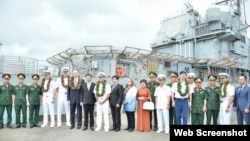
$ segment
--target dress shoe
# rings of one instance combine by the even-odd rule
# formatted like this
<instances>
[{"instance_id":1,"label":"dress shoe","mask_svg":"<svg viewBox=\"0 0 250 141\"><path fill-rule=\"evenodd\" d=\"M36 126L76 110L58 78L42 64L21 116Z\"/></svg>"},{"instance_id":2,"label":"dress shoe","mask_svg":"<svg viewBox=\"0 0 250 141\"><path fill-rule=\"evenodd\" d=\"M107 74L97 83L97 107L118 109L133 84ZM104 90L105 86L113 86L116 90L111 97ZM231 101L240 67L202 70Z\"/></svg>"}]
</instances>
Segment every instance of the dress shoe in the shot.
<instances>
[{"instance_id":1,"label":"dress shoe","mask_svg":"<svg viewBox=\"0 0 250 141\"><path fill-rule=\"evenodd\" d=\"M85 127L82 129L84 131L88 129L89 128Z\"/></svg>"},{"instance_id":2,"label":"dress shoe","mask_svg":"<svg viewBox=\"0 0 250 141\"><path fill-rule=\"evenodd\" d=\"M47 124L44 124L41 126L42 128L47 127Z\"/></svg>"},{"instance_id":3,"label":"dress shoe","mask_svg":"<svg viewBox=\"0 0 250 141\"><path fill-rule=\"evenodd\" d=\"M123 129L125 130L129 130L128 126L127 128Z\"/></svg>"},{"instance_id":4,"label":"dress shoe","mask_svg":"<svg viewBox=\"0 0 250 141\"><path fill-rule=\"evenodd\" d=\"M41 127L39 125L35 124L34 127Z\"/></svg>"},{"instance_id":5,"label":"dress shoe","mask_svg":"<svg viewBox=\"0 0 250 141\"><path fill-rule=\"evenodd\" d=\"M120 128L116 128L115 132L116 132L120 131Z\"/></svg>"},{"instance_id":6,"label":"dress shoe","mask_svg":"<svg viewBox=\"0 0 250 141\"><path fill-rule=\"evenodd\" d=\"M66 126L70 127L72 125L70 123L66 123Z\"/></svg>"},{"instance_id":7,"label":"dress shoe","mask_svg":"<svg viewBox=\"0 0 250 141\"><path fill-rule=\"evenodd\" d=\"M81 129L81 126L78 126L77 129Z\"/></svg>"},{"instance_id":8,"label":"dress shoe","mask_svg":"<svg viewBox=\"0 0 250 141\"><path fill-rule=\"evenodd\" d=\"M90 127L91 130L94 131L94 127Z\"/></svg>"},{"instance_id":9,"label":"dress shoe","mask_svg":"<svg viewBox=\"0 0 250 141\"><path fill-rule=\"evenodd\" d=\"M12 126L11 125L7 125L8 128L12 128Z\"/></svg>"},{"instance_id":10,"label":"dress shoe","mask_svg":"<svg viewBox=\"0 0 250 141\"><path fill-rule=\"evenodd\" d=\"M100 128L96 128L95 131L100 131Z\"/></svg>"},{"instance_id":11,"label":"dress shoe","mask_svg":"<svg viewBox=\"0 0 250 141\"><path fill-rule=\"evenodd\" d=\"M23 128L26 128L26 125L22 125Z\"/></svg>"},{"instance_id":12,"label":"dress shoe","mask_svg":"<svg viewBox=\"0 0 250 141\"><path fill-rule=\"evenodd\" d=\"M115 128L111 129L109 130L111 131L115 131L117 129Z\"/></svg>"},{"instance_id":13,"label":"dress shoe","mask_svg":"<svg viewBox=\"0 0 250 141\"><path fill-rule=\"evenodd\" d=\"M2 127L4 126L0 126L0 129L4 128Z\"/></svg>"},{"instance_id":14,"label":"dress shoe","mask_svg":"<svg viewBox=\"0 0 250 141\"><path fill-rule=\"evenodd\" d=\"M68 129L72 129L76 127L72 126Z\"/></svg>"},{"instance_id":15,"label":"dress shoe","mask_svg":"<svg viewBox=\"0 0 250 141\"><path fill-rule=\"evenodd\" d=\"M135 130L133 129L129 129L128 132L133 132Z\"/></svg>"},{"instance_id":16,"label":"dress shoe","mask_svg":"<svg viewBox=\"0 0 250 141\"><path fill-rule=\"evenodd\" d=\"M158 128L154 128L154 131L158 131Z\"/></svg>"},{"instance_id":17,"label":"dress shoe","mask_svg":"<svg viewBox=\"0 0 250 141\"><path fill-rule=\"evenodd\" d=\"M30 128L33 128L35 126L31 125L30 124Z\"/></svg>"},{"instance_id":18,"label":"dress shoe","mask_svg":"<svg viewBox=\"0 0 250 141\"><path fill-rule=\"evenodd\" d=\"M56 125L52 123L50 126L52 128Z\"/></svg>"},{"instance_id":19,"label":"dress shoe","mask_svg":"<svg viewBox=\"0 0 250 141\"><path fill-rule=\"evenodd\" d=\"M21 126L22 125L18 125L14 128L20 128Z\"/></svg>"}]
</instances>

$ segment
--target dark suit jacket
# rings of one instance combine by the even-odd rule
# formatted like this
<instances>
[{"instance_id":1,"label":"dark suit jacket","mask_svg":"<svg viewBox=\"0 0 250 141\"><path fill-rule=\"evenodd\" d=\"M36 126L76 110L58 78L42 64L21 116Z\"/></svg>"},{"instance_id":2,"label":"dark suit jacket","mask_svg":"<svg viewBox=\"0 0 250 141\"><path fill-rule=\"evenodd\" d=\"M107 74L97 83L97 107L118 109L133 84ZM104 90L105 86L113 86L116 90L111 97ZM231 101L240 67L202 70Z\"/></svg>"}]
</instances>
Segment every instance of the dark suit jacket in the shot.
<instances>
[{"instance_id":1,"label":"dark suit jacket","mask_svg":"<svg viewBox=\"0 0 250 141\"><path fill-rule=\"evenodd\" d=\"M82 88L83 92L81 99L81 102L83 102L83 104L94 104L96 101L95 96L93 92L94 91L95 83L91 83L90 89L88 91L87 83L85 83L82 85L83 89Z\"/></svg>"},{"instance_id":2,"label":"dark suit jacket","mask_svg":"<svg viewBox=\"0 0 250 141\"><path fill-rule=\"evenodd\" d=\"M68 89L67 100L71 101L70 102L70 104L80 104L82 95L82 90L83 92L82 87L82 85L79 90L74 90L69 87ZM84 80L82 80L82 84L81 85L85 84L84 83Z\"/></svg>"},{"instance_id":3,"label":"dark suit jacket","mask_svg":"<svg viewBox=\"0 0 250 141\"><path fill-rule=\"evenodd\" d=\"M119 84L118 83L112 91L111 90L110 100L110 104L114 106L114 105L119 104L121 105L123 96L123 86ZM113 84L111 87L112 89Z\"/></svg>"},{"instance_id":4,"label":"dark suit jacket","mask_svg":"<svg viewBox=\"0 0 250 141\"><path fill-rule=\"evenodd\" d=\"M246 108L250 109L250 87L246 84L244 88L240 91L240 94L239 92L240 86L239 86L235 89L235 93L234 97L233 108L234 106L237 110L241 111L244 111L245 107Z\"/></svg>"}]
</instances>

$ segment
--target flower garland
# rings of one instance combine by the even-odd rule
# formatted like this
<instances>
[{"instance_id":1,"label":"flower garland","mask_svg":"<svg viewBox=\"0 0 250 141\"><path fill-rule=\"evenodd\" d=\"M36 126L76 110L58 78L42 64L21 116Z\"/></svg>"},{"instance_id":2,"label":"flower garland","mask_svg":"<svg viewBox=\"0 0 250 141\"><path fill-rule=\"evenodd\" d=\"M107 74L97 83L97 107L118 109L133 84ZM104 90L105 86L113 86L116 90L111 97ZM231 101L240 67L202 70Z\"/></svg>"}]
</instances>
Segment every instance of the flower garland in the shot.
<instances>
[{"instance_id":1,"label":"flower garland","mask_svg":"<svg viewBox=\"0 0 250 141\"><path fill-rule=\"evenodd\" d=\"M69 87L73 90L79 90L81 87L82 82L80 77L78 77L78 80L76 88L74 85L74 76L72 76L69 83Z\"/></svg>"},{"instance_id":2,"label":"flower garland","mask_svg":"<svg viewBox=\"0 0 250 141\"><path fill-rule=\"evenodd\" d=\"M223 84L221 84L219 90L218 89L218 93L220 97L220 98L224 98L226 95L227 91L227 87L229 83L229 82L228 80L224 86L223 91L223 95L222 92L222 88Z\"/></svg>"},{"instance_id":3,"label":"flower garland","mask_svg":"<svg viewBox=\"0 0 250 141\"><path fill-rule=\"evenodd\" d=\"M189 92L189 86L187 81L185 79L185 84L186 86L185 91L183 94L181 90L182 89L181 82L178 82L177 86L179 94L182 96L186 96Z\"/></svg>"},{"instance_id":4,"label":"flower garland","mask_svg":"<svg viewBox=\"0 0 250 141\"><path fill-rule=\"evenodd\" d=\"M48 92L48 91L50 87L50 83L52 79L53 78L49 78L49 81L48 81L46 89L44 88L45 82L45 78L43 78L42 81L41 86L42 92Z\"/></svg>"},{"instance_id":5,"label":"flower garland","mask_svg":"<svg viewBox=\"0 0 250 141\"><path fill-rule=\"evenodd\" d=\"M106 80L104 80L102 89L101 93L99 92L100 82L99 80L96 84L96 89L95 87L96 93L96 95L99 97L103 96L105 92L106 84Z\"/></svg>"},{"instance_id":6,"label":"flower garland","mask_svg":"<svg viewBox=\"0 0 250 141\"><path fill-rule=\"evenodd\" d=\"M61 83L64 88L68 88L68 84L67 86L64 82L64 76L62 74L61 79ZM69 80L69 75L68 77L68 82Z\"/></svg>"}]
</instances>

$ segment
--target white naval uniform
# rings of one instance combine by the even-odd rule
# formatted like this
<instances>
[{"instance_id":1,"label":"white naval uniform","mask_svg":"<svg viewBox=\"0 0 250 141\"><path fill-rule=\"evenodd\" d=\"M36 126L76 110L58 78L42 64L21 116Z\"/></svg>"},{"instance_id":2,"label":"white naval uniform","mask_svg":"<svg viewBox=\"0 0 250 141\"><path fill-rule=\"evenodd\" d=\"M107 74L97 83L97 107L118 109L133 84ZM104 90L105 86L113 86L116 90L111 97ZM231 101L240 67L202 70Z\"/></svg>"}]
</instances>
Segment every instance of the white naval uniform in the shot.
<instances>
[{"instance_id":1,"label":"white naval uniform","mask_svg":"<svg viewBox=\"0 0 250 141\"><path fill-rule=\"evenodd\" d=\"M67 126L71 126L70 121L70 106L67 101L67 91L68 89L62 86L61 78L62 77L58 78L56 82L58 90L58 94L57 98L58 96L57 105L57 124L59 128L61 125L61 115L64 107L65 110L66 116L66 124ZM64 78L64 84L67 85L68 85L68 78Z\"/></svg>"},{"instance_id":2,"label":"white naval uniform","mask_svg":"<svg viewBox=\"0 0 250 141\"><path fill-rule=\"evenodd\" d=\"M220 104L219 119L219 124L222 125L227 125L231 124L232 107L232 103L230 106L229 111L227 114L225 111L227 107L228 105L229 107L228 103L231 96L234 96L235 89L233 85L229 84L228 85L226 91L227 93L225 97L224 98L220 98L221 103ZM224 94L223 87L224 89L224 84L222 87L222 94Z\"/></svg>"},{"instance_id":3,"label":"white naval uniform","mask_svg":"<svg viewBox=\"0 0 250 141\"><path fill-rule=\"evenodd\" d=\"M97 100L96 104L97 103L96 111L97 113L96 120L96 124L97 126L95 130L98 131L101 129L102 123L102 113L104 116L104 130L107 132L109 129L109 100L106 100L106 102L102 104L99 104ZM99 100L104 100L111 92L111 86L108 84L106 84L105 88L105 92L103 96L98 97ZM100 82L99 89L100 94L102 92L102 88L103 86ZM95 85L94 92L95 95L96 93L96 86L98 85Z\"/></svg>"},{"instance_id":4,"label":"white naval uniform","mask_svg":"<svg viewBox=\"0 0 250 141\"><path fill-rule=\"evenodd\" d=\"M163 130L163 123L164 121L165 129L165 133L169 133L169 109L167 109L167 105L170 104L167 100L170 96L171 94L171 90L169 86L165 85L162 87L160 86L156 87L154 96L158 97L157 98L156 105L157 116L158 124L158 132L164 131Z\"/></svg>"},{"instance_id":5,"label":"white naval uniform","mask_svg":"<svg viewBox=\"0 0 250 141\"><path fill-rule=\"evenodd\" d=\"M191 125L192 121L191 123L191 111L189 111L188 114L187 125ZM190 90L192 94L194 91L195 86L196 87L195 83L191 84L188 85L190 85L190 89L192 90Z\"/></svg>"},{"instance_id":6,"label":"white naval uniform","mask_svg":"<svg viewBox=\"0 0 250 141\"><path fill-rule=\"evenodd\" d=\"M48 122L48 112L50 113L50 117L51 121L50 126L53 127L54 127L55 123L54 112L54 103L52 103L53 95L53 90L56 89L56 82L52 80L51 79L49 90L47 92L43 92L43 112L44 114L43 119L43 123L42 127L43 127L47 126ZM48 80L45 80L44 89L47 89L47 86Z\"/></svg>"}]
</instances>

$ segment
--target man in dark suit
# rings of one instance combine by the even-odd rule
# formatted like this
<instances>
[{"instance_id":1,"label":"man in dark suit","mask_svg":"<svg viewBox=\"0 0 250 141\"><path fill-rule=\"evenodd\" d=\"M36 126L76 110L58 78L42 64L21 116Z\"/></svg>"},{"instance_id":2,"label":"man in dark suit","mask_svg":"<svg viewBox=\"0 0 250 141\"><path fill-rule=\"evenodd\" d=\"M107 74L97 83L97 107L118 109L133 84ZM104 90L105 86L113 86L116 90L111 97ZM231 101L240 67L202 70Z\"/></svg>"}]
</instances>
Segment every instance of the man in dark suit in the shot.
<instances>
[{"instance_id":1,"label":"man in dark suit","mask_svg":"<svg viewBox=\"0 0 250 141\"><path fill-rule=\"evenodd\" d=\"M75 69L73 71L73 76L70 78L68 92L67 98L68 102L70 105L70 117L71 125L70 129L73 129L75 126L75 110L77 110L77 129L81 129L82 123L82 106L80 105L82 92L82 85L84 82L84 80L82 80L79 74L79 71Z\"/></svg>"},{"instance_id":2,"label":"man in dark suit","mask_svg":"<svg viewBox=\"0 0 250 141\"><path fill-rule=\"evenodd\" d=\"M243 125L243 122L244 120L246 125L250 125L250 88L246 83L247 79L245 75L243 74L241 75L240 75L238 79L238 83L241 84L235 90L234 100L233 105L233 109L236 113L237 111L237 121L238 125Z\"/></svg>"},{"instance_id":3,"label":"man in dark suit","mask_svg":"<svg viewBox=\"0 0 250 141\"><path fill-rule=\"evenodd\" d=\"M94 92L95 83L91 82L92 80L92 76L91 74L87 74L85 75L86 79L86 83L83 84L83 93L81 99L81 106L83 106L84 112L84 124L83 131L87 130L88 126L88 121L90 115L90 128L93 132L94 128L94 105L96 101L95 96L93 90Z\"/></svg>"},{"instance_id":4,"label":"man in dark suit","mask_svg":"<svg viewBox=\"0 0 250 141\"><path fill-rule=\"evenodd\" d=\"M123 93L123 86L118 83L119 81L119 76L115 75L112 77L113 85L112 84L111 89L110 104L112 116L113 122L113 129L110 130L115 131L117 132L120 131L121 123L121 108Z\"/></svg>"}]
</instances>

